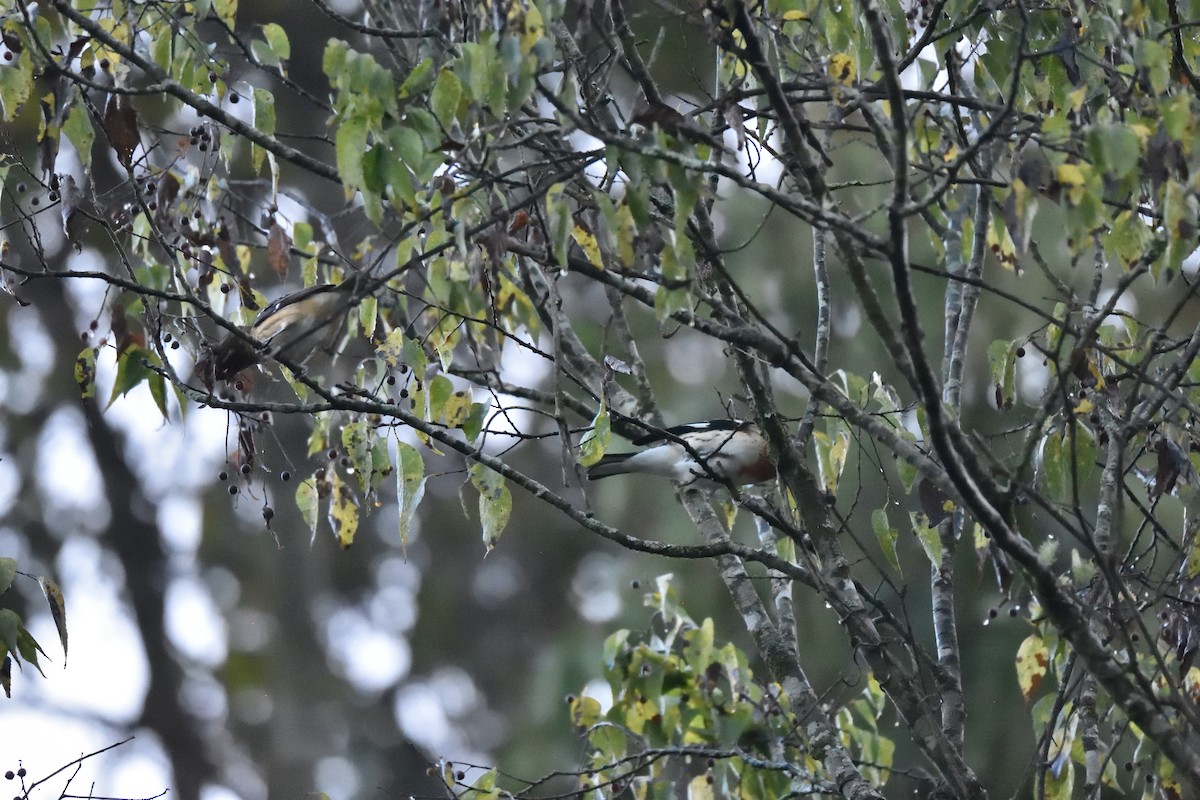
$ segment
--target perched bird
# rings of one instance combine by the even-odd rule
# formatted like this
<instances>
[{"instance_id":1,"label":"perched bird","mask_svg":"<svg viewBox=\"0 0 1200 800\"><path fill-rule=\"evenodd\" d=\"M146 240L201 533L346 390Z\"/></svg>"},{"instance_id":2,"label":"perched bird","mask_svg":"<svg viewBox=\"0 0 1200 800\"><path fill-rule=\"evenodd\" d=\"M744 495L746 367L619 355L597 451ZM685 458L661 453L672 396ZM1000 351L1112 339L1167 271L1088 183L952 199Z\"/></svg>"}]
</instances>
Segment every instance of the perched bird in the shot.
<instances>
[{"instance_id":1,"label":"perched bird","mask_svg":"<svg viewBox=\"0 0 1200 800\"><path fill-rule=\"evenodd\" d=\"M737 420L721 419L683 425L666 429L664 434L655 433L634 440L634 444L640 446L656 444L646 449L629 453L606 454L588 470L588 478L593 480L619 474L639 473L663 476L685 485L694 483L710 487L728 484L738 486L756 484L772 479L777 471L769 459L768 444L753 423Z\"/></svg>"},{"instance_id":2,"label":"perched bird","mask_svg":"<svg viewBox=\"0 0 1200 800\"><path fill-rule=\"evenodd\" d=\"M244 370L259 363L266 353L277 354L286 349L306 344L308 350L314 349L314 337L328 325L338 320L340 314L355 300L355 294L366 281L366 273L357 273L342 283L316 285L282 296L264 308L246 331L248 336L260 343L258 347L231 333L197 360L196 371L209 389L216 382L228 381Z\"/></svg>"}]
</instances>

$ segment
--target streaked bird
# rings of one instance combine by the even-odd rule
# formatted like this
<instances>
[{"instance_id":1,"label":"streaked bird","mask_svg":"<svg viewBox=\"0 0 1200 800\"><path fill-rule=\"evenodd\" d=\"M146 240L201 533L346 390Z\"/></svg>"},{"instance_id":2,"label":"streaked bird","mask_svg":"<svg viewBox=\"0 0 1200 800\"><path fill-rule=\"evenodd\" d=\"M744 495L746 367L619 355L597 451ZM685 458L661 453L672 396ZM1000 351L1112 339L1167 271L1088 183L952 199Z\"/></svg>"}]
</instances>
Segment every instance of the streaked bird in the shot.
<instances>
[{"instance_id":1,"label":"streaked bird","mask_svg":"<svg viewBox=\"0 0 1200 800\"><path fill-rule=\"evenodd\" d=\"M264 308L246 331L248 336L260 343L259 347L230 332L214 347L197 359L196 372L209 390L217 382L228 382L244 370L261 362L265 355L279 353L290 348L314 350L317 336L329 325L339 320L355 299L355 294L367 280L367 273L357 273L341 283L316 285L280 297Z\"/></svg>"}]
</instances>

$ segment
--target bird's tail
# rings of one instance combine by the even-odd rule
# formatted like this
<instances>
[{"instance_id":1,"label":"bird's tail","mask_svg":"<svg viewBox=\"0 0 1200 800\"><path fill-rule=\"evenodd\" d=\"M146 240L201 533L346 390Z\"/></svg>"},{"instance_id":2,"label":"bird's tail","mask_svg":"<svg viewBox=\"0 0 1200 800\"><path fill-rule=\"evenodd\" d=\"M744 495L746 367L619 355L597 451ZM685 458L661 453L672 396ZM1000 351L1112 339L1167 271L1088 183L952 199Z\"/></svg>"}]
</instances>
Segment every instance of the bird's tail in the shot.
<instances>
[{"instance_id":1,"label":"bird's tail","mask_svg":"<svg viewBox=\"0 0 1200 800\"><path fill-rule=\"evenodd\" d=\"M212 349L205 348L197 360L194 372L210 392L215 383L227 382L234 378L237 374L259 362L259 356L249 344L230 332Z\"/></svg>"},{"instance_id":2,"label":"bird's tail","mask_svg":"<svg viewBox=\"0 0 1200 800\"><path fill-rule=\"evenodd\" d=\"M587 476L589 480L594 480L615 475L627 473L629 470L624 467L625 462L636 453L617 453L605 455L595 464L588 469Z\"/></svg>"}]
</instances>

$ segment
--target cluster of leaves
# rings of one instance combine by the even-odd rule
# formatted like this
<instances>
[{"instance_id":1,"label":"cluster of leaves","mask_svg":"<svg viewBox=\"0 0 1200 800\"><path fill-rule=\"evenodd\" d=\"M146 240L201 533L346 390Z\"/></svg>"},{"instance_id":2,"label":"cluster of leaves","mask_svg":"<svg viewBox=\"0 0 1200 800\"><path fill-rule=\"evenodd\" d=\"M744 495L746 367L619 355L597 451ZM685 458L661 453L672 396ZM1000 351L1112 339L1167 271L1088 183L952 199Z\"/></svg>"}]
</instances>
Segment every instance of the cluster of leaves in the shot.
<instances>
[{"instance_id":1,"label":"cluster of leaves","mask_svg":"<svg viewBox=\"0 0 1200 800\"><path fill-rule=\"evenodd\" d=\"M687 786L691 796L779 797L795 792L830 792L833 782L797 731L800 724L789 707L780 685L756 679L744 653L731 643L716 643L712 618L696 624L680 606L670 575L658 578L656 591L646 595L646 605L656 610L655 632L640 635L624 629L611 635L605 645L605 671L613 696L612 707L604 712L596 699L586 695L571 699L572 720L586 735L590 750L587 775L581 782L581 790L601 788L617 794L628 786L636 798L666 796L668 786ZM885 786L893 767L894 743L878 731L887 700L875 679L866 674L864 692L837 713L839 737L858 759L876 787Z\"/></svg>"},{"instance_id":2,"label":"cluster of leaves","mask_svg":"<svg viewBox=\"0 0 1200 800\"><path fill-rule=\"evenodd\" d=\"M15 662L21 669L26 662L44 675L38 655L46 656L41 646L26 628L19 614L7 607L0 607L0 643L3 647L3 660L0 664L0 685L9 699L12 695L12 666ZM44 576L26 576L37 582L46 600L62 646L65 666L68 638L66 622L66 609L64 596L56 582ZM16 561L8 557L0 557L0 596L10 589L17 575L26 575L18 571Z\"/></svg>"},{"instance_id":3,"label":"cluster of leaves","mask_svg":"<svg viewBox=\"0 0 1200 800\"><path fill-rule=\"evenodd\" d=\"M821 708L822 724L801 725L800 652L778 661L759 648L773 682L754 682L743 659L660 597L665 634L610 642L614 708L605 714L584 697L572 709L595 749L593 770L604 785L639 780L698 746L739 750L685 779L700 794L711 783L753 795L824 788L832 778L809 752L814 740L836 739L837 791L871 796L890 769L891 748L872 725L883 692L948 792L979 799L987 793L964 757L965 717L955 600L964 590L954 559L967 530L979 562L993 562L1005 601L1036 597L1047 619L1017 660L1028 699L1051 668L1061 690L1034 713L1047 748L1038 778L1059 797L1071 794L1074 758L1086 766L1085 785L1115 784L1107 756L1128 741L1156 751L1149 775L1200 784L1188 675L1200 639L1190 587L1200 576L1194 518L1200 335L1186 329L1192 287L1178 288L1198 231L1196 43L1175 2L1057 7L967 2L713 2L694 24L716 67L687 113L671 107L621 2L591 4L573 31L562 2L484 3L469 14L438 7L427 30L375 28L322 11L363 39L328 39L320 52L327 93L294 82L288 32L274 22L239 33L236 0L171 6L154 2L84 14L62 1L36 16L18 8L1 20L11 64L0 68L0 101L6 121L37 114L38 161L0 164L0 178L39 182L62 210L63 237L77 248L102 241L117 266L101 276L51 270L32 202L14 202L41 271L5 264L9 281L102 277L123 297L110 308L112 339L84 348L75 375L88 400L103 356L116 358L114 399L145 384L166 418L199 402L235 416L241 467L292 457L263 444L274 412L309 418L307 466L294 500L315 536L323 503L338 543L351 546L364 512L393 490L406 543L435 458L452 454L476 493L484 544L494 547L513 510L509 484L520 485L585 528L633 549L764 563L831 607L879 683L859 719ZM496 435L533 439L504 413L517 397L560 434L564 473L602 458L613 433L636 434L663 424L642 344L683 331L724 346L780 468L780 496L743 499L766 529L759 548L735 546L690 493L683 501L709 548L695 552L623 535L484 448ZM202 355L214 331L235 336L265 304L270 280L313 286L371 274L328 364L277 352L262 369L286 380L297 402L266 402L280 393L253 369L212 393L170 351ZM714 221L732 196L768 203L789 243L813 236L817 311L811 337L793 294L777 303L737 269ZM883 560L874 577L901 599L911 578L891 506L901 504L928 568L937 657L932 664L888 600L858 584L840 534L869 524ZM293 148L279 127L289 96L327 116L319 135L333 150ZM869 323L876 349L832 335L837 293ZM514 384L500 362L517 349L552 372L552 386ZM967 354L985 326L993 408L963 400L986 373ZM574 316L564 294L604 294L610 338L595 342L591 306ZM773 390L778 374L805 387L799 426ZM75 148L89 180L52 175L64 139ZM231 84L223 49L239 51L262 85ZM917 302L917 276L938 281L944 313L934 317ZM752 632L766 605L750 592L735 601ZM792 262L765 270L777 286L802 283ZM1101 721L1080 699L1098 691L1113 708ZM882 363L869 378L841 368L866 355ZM766 754L741 741L756 730L778 746ZM150 101L165 93L191 116L163 112ZM675 749L673 757L639 763L636 750ZM790 607L792 586L777 591L775 609ZM121 170L94 155L103 139ZM926 329L942 325L941 353ZM337 202L313 201L333 184ZM1088 676L1070 683L1068 663Z\"/></svg>"}]
</instances>

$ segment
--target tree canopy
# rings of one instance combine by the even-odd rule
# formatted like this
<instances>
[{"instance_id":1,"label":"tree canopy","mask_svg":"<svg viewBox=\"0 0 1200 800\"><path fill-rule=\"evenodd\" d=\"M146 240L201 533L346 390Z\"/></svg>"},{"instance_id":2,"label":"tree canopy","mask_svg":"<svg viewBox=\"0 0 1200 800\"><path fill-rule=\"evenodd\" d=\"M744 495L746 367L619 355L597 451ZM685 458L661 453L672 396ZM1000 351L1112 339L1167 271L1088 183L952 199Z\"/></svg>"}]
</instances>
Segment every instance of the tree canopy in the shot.
<instances>
[{"instance_id":1,"label":"tree canopy","mask_svg":"<svg viewBox=\"0 0 1200 800\"><path fill-rule=\"evenodd\" d=\"M1020 0L799 0L273 3L54 0L4 12L1 71L5 417L16 486L37 484L36 437L54 407L83 416L108 519L74 522L14 500L14 557L0 560L0 592L28 581L48 598L64 652L75 599L49 563L76 533L115 555L153 672L139 723L158 733L182 798L220 784L245 797L313 791L313 761L335 750L375 788L423 794L751 797L1189 797L1200 790L1200 550L1196 526L1200 326L1196 287L1200 20L1179 0L1037 3ZM412 747L403 712L355 704L327 678L364 655L338 637L333 609L374 609L424 668L446 661L456 631L480 644L460 668L496 669L486 690L514 728L471 747L495 762L468 767ZM190 485L203 535L186 569L237 588L224 613L254 609L275 621L270 646L231 646L220 663L200 666L175 653L164 626L172 521L150 511L167 497L132 445L140 430L195 431L216 415L226 427L223 467ZM700 418L751 420L766 440L778 478L757 487L629 478L589 484L585 469L633 440ZM624 611L621 629L583 628L560 605L611 589L618 557L640 575L679 572L637 585L649 609ZM23 620L37 611L6 591L0 621L6 669L46 658ZM525 610L472 619L485 566L499 562ZM198 674L236 713L207 726L182 698ZM504 694L534 652L556 654L557 678ZM26 365L31 331L48 340L34 379ZM400 674L358 697L404 696ZM316 719L335 720L339 734L298 740ZM257 716L238 704L257 691L275 704ZM520 704L556 702L537 727ZM142 417L116 425L116 409L138 401ZM546 624L546 639L522 644L523 627ZM611 699L584 684L602 675Z\"/></svg>"}]
</instances>

